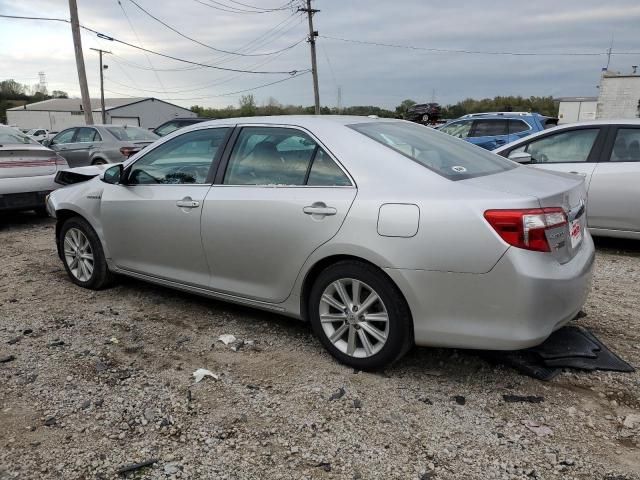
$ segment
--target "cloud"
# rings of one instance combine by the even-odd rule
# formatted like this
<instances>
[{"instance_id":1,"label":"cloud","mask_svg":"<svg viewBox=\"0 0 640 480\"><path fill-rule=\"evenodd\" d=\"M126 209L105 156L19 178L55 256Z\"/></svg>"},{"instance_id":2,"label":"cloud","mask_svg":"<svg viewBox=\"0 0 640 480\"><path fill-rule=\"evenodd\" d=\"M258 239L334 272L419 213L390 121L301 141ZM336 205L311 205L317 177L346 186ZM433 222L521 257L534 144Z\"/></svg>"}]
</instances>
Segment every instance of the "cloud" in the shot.
<instances>
[{"instance_id":1,"label":"cloud","mask_svg":"<svg viewBox=\"0 0 640 480\"><path fill-rule=\"evenodd\" d=\"M556 57L550 56L510 57L489 55L433 54L412 50L348 43L327 39L323 35L374 42L423 47L493 51L544 52L605 52L614 36L614 51L637 51L637 21L640 11L637 0L598 1L594 0L539 0L532 2L460 0L456 2L405 0L398 2L363 0L315 0L315 6L321 10L314 19L318 37L318 60L322 104L336 105L338 87L342 88L342 105L373 104L392 108L405 98L428 102L434 94L437 101L447 104L468 97L487 97L510 94L567 96L596 94L600 70L607 57ZM217 96L257 86L286 76L238 74L191 66L82 33L86 65L92 94L98 96L98 57L89 47L108 49L116 55L107 56L106 89L121 94L166 98L183 105L223 106L237 103L238 96ZM170 25L196 39L217 48L234 51L246 45L255 53L277 50L304 38L308 34L305 19L291 16L294 11L263 14L233 14L206 7L194 0L136 0L139 4ZM79 0L81 23L128 42L179 57L236 69L287 70L309 68L309 50L306 41L275 57L234 57L215 52L177 35L141 12L130 0L100 2ZM2 76L37 80L37 71L46 71L50 87L77 95L79 91L69 25L0 19L0 43L10 46L0 52ZM310 75L254 91L258 103L272 97L283 103L310 105L313 100ZM0 0L0 13L68 17L67 3L56 0L31 0L27 2ZM640 57L613 55L612 67L627 71ZM254 4L274 6L282 3L275 0L253 0Z\"/></svg>"}]
</instances>

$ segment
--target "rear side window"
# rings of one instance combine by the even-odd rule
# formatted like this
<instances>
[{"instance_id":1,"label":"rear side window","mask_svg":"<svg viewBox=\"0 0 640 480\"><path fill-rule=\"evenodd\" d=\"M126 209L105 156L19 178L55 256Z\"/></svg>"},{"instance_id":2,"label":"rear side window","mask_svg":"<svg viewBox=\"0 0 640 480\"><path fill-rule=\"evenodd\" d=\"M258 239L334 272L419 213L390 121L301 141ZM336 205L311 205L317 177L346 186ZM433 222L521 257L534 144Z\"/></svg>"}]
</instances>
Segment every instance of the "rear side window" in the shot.
<instances>
[{"instance_id":1,"label":"rear side window","mask_svg":"<svg viewBox=\"0 0 640 480\"><path fill-rule=\"evenodd\" d=\"M100 141L101 139L97 131L93 128L82 127L78 129L75 140L76 143L83 142L89 142Z\"/></svg>"},{"instance_id":2,"label":"rear side window","mask_svg":"<svg viewBox=\"0 0 640 480\"><path fill-rule=\"evenodd\" d=\"M274 127L244 127L237 139L228 164L223 183L229 185L275 185L298 186L308 185L313 186L345 186L350 185L349 179L335 163L310 136L297 129Z\"/></svg>"},{"instance_id":3,"label":"rear side window","mask_svg":"<svg viewBox=\"0 0 640 480\"><path fill-rule=\"evenodd\" d=\"M597 128L592 129L585 129L575 130L554 134L528 143L524 149L521 147L511 152L524 151L531 154L532 159L532 163L566 163L587 162L589 156L600 130Z\"/></svg>"},{"instance_id":4,"label":"rear side window","mask_svg":"<svg viewBox=\"0 0 640 480\"><path fill-rule=\"evenodd\" d=\"M157 135L147 130L137 127L111 126L105 129L114 136L121 141L155 141L158 137Z\"/></svg>"},{"instance_id":5,"label":"rear side window","mask_svg":"<svg viewBox=\"0 0 640 480\"><path fill-rule=\"evenodd\" d=\"M476 120L472 133L472 137L494 136L503 135L508 135L508 121L500 119L496 120L485 119L483 120Z\"/></svg>"},{"instance_id":6,"label":"rear side window","mask_svg":"<svg viewBox=\"0 0 640 480\"><path fill-rule=\"evenodd\" d=\"M518 167L514 163L496 155L465 142L456 139L427 127L407 122L370 122L348 126L354 130L419 163L429 169L451 180L459 180L503 172ZM391 157L389 161L395 161Z\"/></svg>"},{"instance_id":7,"label":"rear side window","mask_svg":"<svg viewBox=\"0 0 640 480\"><path fill-rule=\"evenodd\" d=\"M508 126L509 134L514 134L530 130L531 127L525 122L521 120L509 120L508 122Z\"/></svg>"},{"instance_id":8,"label":"rear side window","mask_svg":"<svg viewBox=\"0 0 640 480\"><path fill-rule=\"evenodd\" d=\"M610 159L613 162L640 162L640 129L632 128L619 128L616 137Z\"/></svg>"}]
</instances>

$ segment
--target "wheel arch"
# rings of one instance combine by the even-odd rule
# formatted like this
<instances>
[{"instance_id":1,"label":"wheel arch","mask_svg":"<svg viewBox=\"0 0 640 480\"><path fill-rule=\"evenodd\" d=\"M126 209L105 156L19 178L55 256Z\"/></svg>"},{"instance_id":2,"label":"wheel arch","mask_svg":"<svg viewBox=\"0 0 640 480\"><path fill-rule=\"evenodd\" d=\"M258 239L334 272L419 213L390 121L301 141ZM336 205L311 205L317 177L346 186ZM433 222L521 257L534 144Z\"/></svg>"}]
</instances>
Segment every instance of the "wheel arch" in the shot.
<instances>
[{"instance_id":1,"label":"wheel arch","mask_svg":"<svg viewBox=\"0 0 640 480\"><path fill-rule=\"evenodd\" d=\"M402 291L397 284L384 270L374 263L362 257L348 254L335 254L320 259L309 268L306 273L302 283L300 298L300 316L304 321L308 321L309 296L314 283L317 278L323 270L332 265L342 261L355 261L366 264L374 268L390 281L395 287L404 301L411 316L410 321L413 325L413 317L410 305Z\"/></svg>"}]
</instances>

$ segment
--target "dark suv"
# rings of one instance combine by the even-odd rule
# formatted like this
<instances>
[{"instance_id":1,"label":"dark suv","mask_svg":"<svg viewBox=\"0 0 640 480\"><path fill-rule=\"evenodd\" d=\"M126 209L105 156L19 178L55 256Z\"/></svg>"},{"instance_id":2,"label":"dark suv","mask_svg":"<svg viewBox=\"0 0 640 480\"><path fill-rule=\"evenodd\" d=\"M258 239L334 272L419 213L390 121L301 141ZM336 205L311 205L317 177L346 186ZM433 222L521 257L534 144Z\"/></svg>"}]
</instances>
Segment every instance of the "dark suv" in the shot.
<instances>
[{"instance_id":1,"label":"dark suv","mask_svg":"<svg viewBox=\"0 0 640 480\"><path fill-rule=\"evenodd\" d=\"M208 118L187 117L185 118L175 118L164 123L152 130L157 135L161 137L169 134L176 130L186 126L191 125L212 119Z\"/></svg>"}]
</instances>

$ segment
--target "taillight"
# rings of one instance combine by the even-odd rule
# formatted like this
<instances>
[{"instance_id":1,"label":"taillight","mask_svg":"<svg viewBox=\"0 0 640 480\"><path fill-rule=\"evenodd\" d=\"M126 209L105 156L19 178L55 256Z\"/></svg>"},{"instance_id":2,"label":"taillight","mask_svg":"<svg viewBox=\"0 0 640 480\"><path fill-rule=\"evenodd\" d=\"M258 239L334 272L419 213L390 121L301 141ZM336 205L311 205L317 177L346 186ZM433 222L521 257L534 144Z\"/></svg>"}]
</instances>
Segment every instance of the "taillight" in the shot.
<instances>
[{"instance_id":1,"label":"taillight","mask_svg":"<svg viewBox=\"0 0 640 480\"><path fill-rule=\"evenodd\" d=\"M54 161L56 166L61 166L68 167L68 163L67 163L66 159L60 156L57 156L50 159Z\"/></svg>"},{"instance_id":2,"label":"taillight","mask_svg":"<svg viewBox=\"0 0 640 480\"><path fill-rule=\"evenodd\" d=\"M121 147L120 150L121 154L127 158L141 150L141 148L139 147Z\"/></svg>"},{"instance_id":3,"label":"taillight","mask_svg":"<svg viewBox=\"0 0 640 480\"><path fill-rule=\"evenodd\" d=\"M516 247L534 251L547 252L551 251L546 235L546 231L567 224L567 217L563 209L555 208L508 210L489 210L484 213L485 218L503 240L509 244Z\"/></svg>"}]
</instances>

